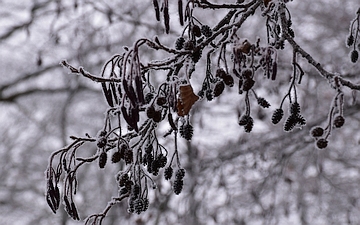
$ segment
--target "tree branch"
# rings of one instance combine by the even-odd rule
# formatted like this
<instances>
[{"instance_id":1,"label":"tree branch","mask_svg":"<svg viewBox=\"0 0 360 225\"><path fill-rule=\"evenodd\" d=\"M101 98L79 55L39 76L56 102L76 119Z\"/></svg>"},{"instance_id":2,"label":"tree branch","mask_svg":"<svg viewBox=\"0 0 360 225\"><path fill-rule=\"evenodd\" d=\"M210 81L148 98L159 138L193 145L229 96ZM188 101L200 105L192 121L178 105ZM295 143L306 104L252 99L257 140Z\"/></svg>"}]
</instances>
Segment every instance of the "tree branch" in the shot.
<instances>
[{"instance_id":1,"label":"tree branch","mask_svg":"<svg viewBox=\"0 0 360 225\"><path fill-rule=\"evenodd\" d=\"M339 80L342 85L354 90L360 90L360 85L355 84L348 80L341 77L340 78L338 73L332 73L324 69L324 67L317 61L307 52L302 48L300 46L289 34L287 29L286 18L285 10L285 6L283 4L283 6L279 8L281 19L281 23L283 34L284 39L288 41L288 42L297 53L298 53L304 58L318 71L320 75L330 81L332 81L335 77L339 77Z\"/></svg>"}]
</instances>

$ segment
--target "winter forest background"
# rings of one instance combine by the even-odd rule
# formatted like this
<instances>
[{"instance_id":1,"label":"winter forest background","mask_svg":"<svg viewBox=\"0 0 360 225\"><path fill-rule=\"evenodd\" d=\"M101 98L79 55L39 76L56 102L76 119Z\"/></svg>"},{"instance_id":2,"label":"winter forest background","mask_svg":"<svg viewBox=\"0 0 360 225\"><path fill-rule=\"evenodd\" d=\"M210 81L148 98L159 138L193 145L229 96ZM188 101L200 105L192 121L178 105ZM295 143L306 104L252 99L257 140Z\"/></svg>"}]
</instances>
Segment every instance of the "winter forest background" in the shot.
<instances>
[{"instance_id":1,"label":"winter forest background","mask_svg":"<svg viewBox=\"0 0 360 225\"><path fill-rule=\"evenodd\" d=\"M306 126L287 132L283 131L284 118L277 126L271 123L272 112L279 106L288 89L292 73L292 50L285 41L285 49L278 51L278 69L276 81L260 78L256 91L258 95L265 98L272 105L266 109L253 105L251 109L254 125L252 132L248 134L238 123L238 117L244 113L244 94L239 95L237 87L226 87L222 95L208 102L205 97L195 103L190 113L194 133L191 142L179 137L178 149L182 166L186 169L183 192L175 196L170 182L164 179L162 169L154 179L158 188L149 190L149 208L139 215L128 213L128 202L124 201L114 206L103 221L104 225L123 224L250 224L360 224L360 218L360 130L360 118L358 92L343 86L345 125L339 129L333 129L326 149L318 149L309 131L314 126L325 127L336 90L305 60L299 57L299 62L305 74L300 85L296 86L301 113L306 119ZM64 225L83 224L83 221L74 221L66 214L62 202L56 214L51 211L45 199L46 182L44 173L51 153L71 143L70 135L81 137L86 133L95 137L103 125L105 113L108 105L102 92L101 85L82 76L72 74L58 63L65 59L76 68L80 66L94 74L99 74L105 62L115 55L124 51L123 46L132 46L137 39L146 38L153 40L156 35L163 45L173 48L183 29L178 22L177 5L169 0L170 22L170 33L165 35L164 22L156 22L153 2L141 0L126 1L58 0L54 1L30 0L0 0L0 206L1 224L11 225L54 224ZM351 62L349 55L352 49L346 46L350 24L357 16L356 12L360 6L358 0L295 0L285 4L291 13L294 40L328 71L338 73L355 84L359 82L360 64ZM100 170L97 163L86 165L78 172L79 187L74 199L81 219L102 211L111 197L119 193L114 174L125 165L108 162L105 169ZM266 45L266 19L259 8L241 27L236 35L254 44L260 37L260 45ZM200 21L213 27L227 14L227 10L195 9L194 13ZM206 59L204 54L197 64L191 81L195 92L200 91L204 75ZM170 126L165 122L158 129L159 141L172 155L174 139L172 135L162 138ZM160 51L148 50L141 53L147 59L162 59ZM96 144L89 144L85 146L91 154L96 154ZM153 82L161 82L165 77L153 77ZM288 104L284 104L285 115L288 115Z\"/></svg>"}]
</instances>

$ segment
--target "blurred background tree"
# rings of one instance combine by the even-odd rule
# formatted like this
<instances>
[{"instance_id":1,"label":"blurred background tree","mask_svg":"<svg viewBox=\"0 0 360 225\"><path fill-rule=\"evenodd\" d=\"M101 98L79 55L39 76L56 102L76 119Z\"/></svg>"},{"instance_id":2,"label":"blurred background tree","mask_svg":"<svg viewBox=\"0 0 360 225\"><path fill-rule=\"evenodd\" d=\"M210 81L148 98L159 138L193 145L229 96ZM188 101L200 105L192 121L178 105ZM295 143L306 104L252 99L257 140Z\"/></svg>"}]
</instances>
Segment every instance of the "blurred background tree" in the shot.
<instances>
[{"instance_id":1,"label":"blurred background tree","mask_svg":"<svg viewBox=\"0 0 360 225\"><path fill-rule=\"evenodd\" d=\"M305 73L300 84L296 86L301 113L307 120L307 125L288 133L283 131L283 120L275 127L271 122L272 113L280 104L289 87L292 73L292 49L285 41L285 50L278 50L278 73L275 81L264 79L257 83L256 93L272 104L268 110L253 106L250 111L255 124L249 135L238 124L238 117L245 113L244 94L238 95L238 88L226 88L221 96L209 102L205 98L195 104L191 111L191 123L195 129L191 142L180 139L178 147L182 165L186 171L184 189L179 196L173 194L171 183L163 179L162 170L156 179L157 189L149 191L150 207L140 215L127 213L128 203L124 202L113 207L102 224L300 224L359 224L359 171L360 167L358 149L360 135L358 131L359 120L357 92L343 86L345 125L340 129L333 129L327 148L322 150L317 149L309 133L313 126L327 127L329 113L336 90L330 88L329 83L305 60L298 61ZM39 1L0 1L1 26L0 31L1 74L0 79L0 122L2 126L0 138L1 169L0 174L0 210L4 224L82 224L69 218L61 205L55 216L44 199L44 173L51 153L71 143L70 135L82 136L86 133L94 137L103 126L104 114L108 107L99 85L83 77L71 75L58 64L65 58L72 65L81 66L95 74L99 74L104 63L112 56L123 51L123 46L131 46L140 38L154 39L155 34L163 45L174 48L176 39L182 35L183 28L178 24L177 5L170 2L170 33L165 35L164 21L156 22L154 9L151 1L89 1L85 0ZM356 11L359 6L357 0L307 1L291 1L286 5L290 12L296 41L328 71L335 72L356 84L360 70L359 63L351 63L349 55L352 49L346 46L350 23L357 16ZM98 170L98 166L90 164L81 169L78 175L79 189L74 198L81 218L102 211L111 197L118 194L115 173L125 165L109 164L104 170ZM266 17L259 8L240 28L238 35L252 43L259 37L261 46L266 45ZM215 11L195 8L193 14L212 28L227 14L227 9ZM202 54L192 79L195 92L200 92L205 73L206 53ZM159 127L159 140L173 154L173 137L160 138L166 133L168 126L163 125ZM150 50L141 52L146 59L161 59L161 54ZM96 145L88 144L89 156L96 152ZM155 77L153 81L159 83L165 78ZM287 116L287 103L283 108ZM244 4L262 1L245 1ZM216 4L222 1L211 1Z\"/></svg>"}]
</instances>

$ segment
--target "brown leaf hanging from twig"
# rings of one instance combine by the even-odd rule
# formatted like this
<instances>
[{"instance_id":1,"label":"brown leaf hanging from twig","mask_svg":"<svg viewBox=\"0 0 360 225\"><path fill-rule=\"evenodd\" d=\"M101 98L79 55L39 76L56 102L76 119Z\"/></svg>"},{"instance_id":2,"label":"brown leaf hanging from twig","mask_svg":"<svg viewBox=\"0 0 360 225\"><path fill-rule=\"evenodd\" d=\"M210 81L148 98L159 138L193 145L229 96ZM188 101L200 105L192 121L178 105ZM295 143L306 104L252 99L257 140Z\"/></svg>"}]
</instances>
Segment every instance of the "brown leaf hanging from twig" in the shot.
<instances>
[{"instance_id":1,"label":"brown leaf hanging from twig","mask_svg":"<svg viewBox=\"0 0 360 225\"><path fill-rule=\"evenodd\" d=\"M180 97L177 102L177 112L179 116L183 116L188 115L193 105L199 98L197 95L195 95L191 86L192 85L187 85L183 86L180 86Z\"/></svg>"}]
</instances>

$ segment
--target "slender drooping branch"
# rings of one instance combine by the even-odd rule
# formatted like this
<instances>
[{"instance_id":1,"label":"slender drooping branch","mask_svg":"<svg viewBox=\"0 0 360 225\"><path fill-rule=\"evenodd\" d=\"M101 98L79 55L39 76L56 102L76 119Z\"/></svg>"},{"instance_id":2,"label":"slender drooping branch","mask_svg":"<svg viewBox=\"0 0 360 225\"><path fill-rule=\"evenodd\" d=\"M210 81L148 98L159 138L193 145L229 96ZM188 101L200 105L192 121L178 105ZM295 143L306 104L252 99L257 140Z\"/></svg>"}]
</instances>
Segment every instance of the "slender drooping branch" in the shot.
<instances>
[{"instance_id":1,"label":"slender drooping branch","mask_svg":"<svg viewBox=\"0 0 360 225\"><path fill-rule=\"evenodd\" d=\"M285 5L281 4L279 8L280 15L281 19L281 25L283 28L283 36L285 40L287 40L294 50L295 51L308 61L308 63L312 65L318 71L320 75L330 81L332 81L334 78L339 76L339 80L342 85L354 90L360 90L360 85L354 83L342 77L337 73L333 73L328 71L316 60L306 51L300 46L288 32L289 31L285 28L287 27L287 22Z\"/></svg>"},{"instance_id":2,"label":"slender drooping branch","mask_svg":"<svg viewBox=\"0 0 360 225\"><path fill-rule=\"evenodd\" d=\"M55 213L59 206L60 198L58 185L61 175L65 173L63 198L68 214L75 219L79 219L73 198L76 193L77 181L76 174L79 168L86 163L93 163L96 159L101 170L105 167L109 154L113 163L122 163L122 170L116 174L116 184L119 190L118 196L113 197L102 213L89 216L85 223L100 225L112 206L128 197L128 212L139 214L147 210L149 205L148 188L157 186L151 176L158 176L160 169L164 168L164 178L172 181L172 187L175 194L180 194L183 188L185 171L180 162L180 152L177 145L178 135L190 142L194 131L190 121L192 106L201 98L211 101L222 94L226 86L230 88L237 86L239 95L243 94L245 113L239 116L238 124L244 127L245 132L251 132L255 121L252 116L253 96L260 107L269 109L270 103L255 92L259 84L263 87L262 83L263 77L273 81L277 79L278 61L278 51L285 48L284 41L289 42L293 53L291 81L287 92L273 115L272 122L276 125L284 115L283 106L288 99L289 111L284 126L284 131L290 132L296 127L306 126L306 121L300 111L299 96L296 89L305 73L297 61L300 55L318 71L321 76L331 82L337 93L329 114L328 126L341 127L344 121L343 117L341 84L355 90L360 90L360 86L344 79L337 74L329 72L294 40L294 33L291 27L291 15L283 1L264 0L240 1L236 4L214 4L207 1L188 0L184 12L181 0L178 3L180 24L184 23L183 31L176 41L174 47L168 47L156 37L152 40L143 38L135 40L133 47L124 47L125 52L114 56L105 63L99 77L86 71L82 67L76 68L65 61L60 63L73 73L83 76L93 81L101 83L104 95L109 107L106 114L105 123L95 138L83 139L73 138L77 144L55 152L51 157L48 169L48 191L47 198L49 206ZM261 45L259 37L254 44L241 36L239 32L243 25L259 8L266 19L267 43ZM225 8L229 9L227 14L212 28L194 14L194 8L218 10ZM170 128L165 136L174 135L175 149L167 150L160 142L158 136L158 127L161 122L167 122ZM311 134L315 138L318 148L325 148L332 129L321 128ZM91 157L81 158L76 156L76 152L86 142L96 142L97 151ZM157 21L162 11L164 17L165 29L169 33L169 0L165 1L161 12L157 0L153 0ZM160 60L154 59L146 63L143 59L143 49L161 51L168 56ZM202 81L201 90L195 95L191 82L193 73ZM198 63L206 50L206 70L199 73ZM53 165L55 156L59 159L59 164ZM173 167L177 169L173 177ZM156 73L156 83L153 78Z\"/></svg>"}]
</instances>

